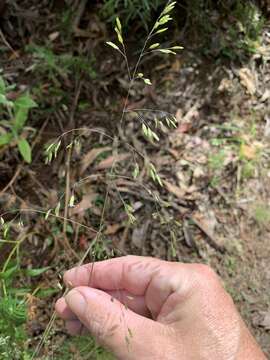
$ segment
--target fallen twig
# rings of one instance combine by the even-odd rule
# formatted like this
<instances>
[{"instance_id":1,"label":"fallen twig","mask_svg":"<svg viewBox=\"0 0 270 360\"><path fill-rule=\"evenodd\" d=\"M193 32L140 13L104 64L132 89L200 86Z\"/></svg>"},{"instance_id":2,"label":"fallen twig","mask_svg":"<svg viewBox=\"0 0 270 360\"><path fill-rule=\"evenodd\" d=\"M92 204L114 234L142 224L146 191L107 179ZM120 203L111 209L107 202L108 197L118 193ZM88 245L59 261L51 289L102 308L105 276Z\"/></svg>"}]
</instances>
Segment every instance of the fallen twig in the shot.
<instances>
[{"instance_id":1,"label":"fallen twig","mask_svg":"<svg viewBox=\"0 0 270 360\"><path fill-rule=\"evenodd\" d=\"M190 218L194 223L206 236L205 240L211 247L220 252L223 254L226 252L226 248L222 245L218 244L217 240L214 237L206 228L200 221L193 216L191 214Z\"/></svg>"},{"instance_id":2,"label":"fallen twig","mask_svg":"<svg viewBox=\"0 0 270 360\"><path fill-rule=\"evenodd\" d=\"M11 180L9 182L0 192L0 196L1 196L7 191L9 187L11 187L17 178L19 176L22 169L22 167L20 164L17 168L17 169Z\"/></svg>"}]
</instances>

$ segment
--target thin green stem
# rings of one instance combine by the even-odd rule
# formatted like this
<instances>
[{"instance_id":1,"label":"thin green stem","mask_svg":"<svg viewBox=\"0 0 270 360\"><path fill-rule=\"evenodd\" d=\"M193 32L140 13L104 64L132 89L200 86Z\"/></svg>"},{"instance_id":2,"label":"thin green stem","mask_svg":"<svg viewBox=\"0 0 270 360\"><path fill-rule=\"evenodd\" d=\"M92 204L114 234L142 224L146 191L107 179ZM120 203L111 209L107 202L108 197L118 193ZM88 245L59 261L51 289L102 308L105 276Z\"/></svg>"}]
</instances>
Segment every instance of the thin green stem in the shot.
<instances>
[{"instance_id":1,"label":"thin green stem","mask_svg":"<svg viewBox=\"0 0 270 360\"><path fill-rule=\"evenodd\" d=\"M12 240L10 240L0 239L0 243L16 244L18 243L18 241Z\"/></svg>"}]
</instances>

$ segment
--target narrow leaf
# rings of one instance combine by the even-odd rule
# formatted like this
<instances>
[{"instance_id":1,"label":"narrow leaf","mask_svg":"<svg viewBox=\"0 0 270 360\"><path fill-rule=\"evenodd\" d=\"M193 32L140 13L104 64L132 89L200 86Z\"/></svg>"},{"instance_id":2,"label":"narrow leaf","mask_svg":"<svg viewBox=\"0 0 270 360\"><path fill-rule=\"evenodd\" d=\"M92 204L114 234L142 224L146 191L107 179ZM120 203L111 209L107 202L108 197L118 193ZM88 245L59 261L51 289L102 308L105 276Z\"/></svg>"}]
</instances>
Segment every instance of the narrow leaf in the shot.
<instances>
[{"instance_id":1,"label":"narrow leaf","mask_svg":"<svg viewBox=\"0 0 270 360\"><path fill-rule=\"evenodd\" d=\"M23 158L27 163L31 163L32 159L32 153L31 148L27 140L23 138L19 140L18 145L19 151Z\"/></svg>"},{"instance_id":2,"label":"narrow leaf","mask_svg":"<svg viewBox=\"0 0 270 360\"><path fill-rule=\"evenodd\" d=\"M135 167L133 171L133 178L136 179L138 177L140 169L139 170L139 165L136 163Z\"/></svg>"},{"instance_id":3,"label":"narrow leaf","mask_svg":"<svg viewBox=\"0 0 270 360\"><path fill-rule=\"evenodd\" d=\"M119 29L115 27L115 31L117 35L119 43L120 42L123 46L123 39L121 34L119 30L117 30Z\"/></svg>"},{"instance_id":4,"label":"narrow leaf","mask_svg":"<svg viewBox=\"0 0 270 360\"><path fill-rule=\"evenodd\" d=\"M120 51L119 47L115 44L114 43L109 41L110 42L106 42L106 44L115 49L119 51Z\"/></svg>"},{"instance_id":5,"label":"narrow leaf","mask_svg":"<svg viewBox=\"0 0 270 360\"><path fill-rule=\"evenodd\" d=\"M26 122L28 115L29 112L28 109L24 108L19 108L15 110L15 114L14 125L16 130L18 131L22 129Z\"/></svg>"},{"instance_id":6,"label":"narrow leaf","mask_svg":"<svg viewBox=\"0 0 270 360\"><path fill-rule=\"evenodd\" d=\"M35 269L26 269L25 272L27 276L33 277L38 276L50 269L50 267L43 267L45 268Z\"/></svg>"},{"instance_id":7,"label":"narrow leaf","mask_svg":"<svg viewBox=\"0 0 270 360\"><path fill-rule=\"evenodd\" d=\"M0 105L4 105L8 107L13 107L13 102L8 100L4 94L0 94Z\"/></svg>"},{"instance_id":8,"label":"narrow leaf","mask_svg":"<svg viewBox=\"0 0 270 360\"><path fill-rule=\"evenodd\" d=\"M160 43L156 43L152 44L149 48L150 49L154 49L158 47L159 47Z\"/></svg>"},{"instance_id":9,"label":"narrow leaf","mask_svg":"<svg viewBox=\"0 0 270 360\"><path fill-rule=\"evenodd\" d=\"M4 134L0 136L0 147L6 145L10 143L12 139L12 134L8 133L6 134Z\"/></svg>"},{"instance_id":10,"label":"narrow leaf","mask_svg":"<svg viewBox=\"0 0 270 360\"><path fill-rule=\"evenodd\" d=\"M0 76L0 94L5 94L6 92L6 87L5 82L2 76Z\"/></svg>"},{"instance_id":11,"label":"narrow leaf","mask_svg":"<svg viewBox=\"0 0 270 360\"><path fill-rule=\"evenodd\" d=\"M158 141L160 140L158 136L155 132L152 132L152 134L155 140Z\"/></svg>"},{"instance_id":12,"label":"narrow leaf","mask_svg":"<svg viewBox=\"0 0 270 360\"><path fill-rule=\"evenodd\" d=\"M159 175L157 173L156 175L156 179L160 186L163 187L163 183Z\"/></svg>"},{"instance_id":13,"label":"narrow leaf","mask_svg":"<svg viewBox=\"0 0 270 360\"><path fill-rule=\"evenodd\" d=\"M74 207L75 197L73 194L70 198L69 205L69 207L73 208Z\"/></svg>"},{"instance_id":14,"label":"narrow leaf","mask_svg":"<svg viewBox=\"0 0 270 360\"><path fill-rule=\"evenodd\" d=\"M33 101L28 93L22 95L14 102L15 108L20 109L18 108L30 109L38 106L37 105L34 101Z\"/></svg>"},{"instance_id":15,"label":"narrow leaf","mask_svg":"<svg viewBox=\"0 0 270 360\"><path fill-rule=\"evenodd\" d=\"M164 15L170 12L174 9L176 2L177 1L175 1L171 3L167 6L165 8L162 13Z\"/></svg>"},{"instance_id":16,"label":"narrow leaf","mask_svg":"<svg viewBox=\"0 0 270 360\"><path fill-rule=\"evenodd\" d=\"M164 32L168 30L168 27L160 29L159 30L155 32L155 34L159 34Z\"/></svg>"},{"instance_id":17,"label":"narrow leaf","mask_svg":"<svg viewBox=\"0 0 270 360\"><path fill-rule=\"evenodd\" d=\"M122 27L119 17L116 17L116 23L117 27L121 33Z\"/></svg>"},{"instance_id":18,"label":"narrow leaf","mask_svg":"<svg viewBox=\"0 0 270 360\"><path fill-rule=\"evenodd\" d=\"M10 268L4 272L0 272L0 278L6 280L12 278L18 270L19 270L18 265L14 265L16 266Z\"/></svg>"},{"instance_id":19,"label":"narrow leaf","mask_svg":"<svg viewBox=\"0 0 270 360\"><path fill-rule=\"evenodd\" d=\"M169 21L173 19L168 15L165 15L158 21L159 25L163 25L167 23Z\"/></svg>"},{"instance_id":20,"label":"narrow leaf","mask_svg":"<svg viewBox=\"0 0 270 360\"><path fill-rule=\"evenodd\" d=\"M175 50L181 50L185 48L182 46L172 46L174 47L170 47L170 49Z\"/></svg>"},{"instance_id":21,"label":"narrow leaf","mask_svg":"<svg viewBox=\"0 0 270 360\"><path fill-rule=\"evenodd\" d=\"M50 214L52 210L53 209L49 209L46 213L45 216L45 220L47 220L48 219Z\"/></svg>"},{"instance_id":22,"label":"narrow leaf","mask_svg":"<svg viewBox=\"0 0 270 360\"><path fill-rule=\"evenodd\" d=\"M145 124L142 124L142 130L145 136L148 137L148 129Z\"/></svg>"},{"instance_id":23,"label":"narrow leaf","mask_svg":"<svg viewBox=\"0 0 270 360\"><path fill-rule=\"evenodd\" d=\"M156 50L162 53L171 54L172 54L176 55L177 54L173 51L169 49L158 49Z\"/></svg>"},{"instance_id":24,"label":"narrow leaf","mask_svg":"<svg viewBox=\"0 0 270 360\"><path fill-rule=\"evenodd\" d=\"M57 156L57 154L59 149L61 145L61 140L60 140L55 147L54 152L55 159Z\"/></svg>"},{"instance_id":25,"label":"narrow leaf","mask_svg":"<svg viewBox=\"0 0 270 360\"><path fill-rule=\"evenodd\" d=\"M58 216L59 216L59 215L61 204L59 201L55 209L55 215Z\"/></svg>"},{"instance_id":26,"label":"narrow leaf","mask_svg":"<svg viewBox=\"0 0 270 360\"><path fill-rule=\"evenodd\" d=\"M36 296L39 298L45 298L53 295L54 294L58 293L59 291L59 289L53 288L49 288L45 289L41 289L37 291Z\"/></svg>"},{"instance_id":27,"label":"narrow leaf","mask_svg":"<svg viewBox=\"0 0 270 360\"><path fill-rule=\"evenodd\" d=\"M9 224L4 224L3 234L3 238L6 239L10 228Z\"/></svg>"}]
</instances>

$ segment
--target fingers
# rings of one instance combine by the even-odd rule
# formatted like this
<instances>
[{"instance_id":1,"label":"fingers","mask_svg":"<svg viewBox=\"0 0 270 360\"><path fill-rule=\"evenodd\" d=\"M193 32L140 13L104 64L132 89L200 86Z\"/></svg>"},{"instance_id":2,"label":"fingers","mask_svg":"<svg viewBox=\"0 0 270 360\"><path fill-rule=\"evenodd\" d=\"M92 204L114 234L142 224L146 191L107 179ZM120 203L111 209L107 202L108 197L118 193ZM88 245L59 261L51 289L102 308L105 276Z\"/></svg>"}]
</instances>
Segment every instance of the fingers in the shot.
<instances>
[{"instance_id":1,"label":"fingers","mask_svg":"<svg viewBox=\"0 0 270 360\"><path fill-rule=\"evenodd\" d=\"M62 298L58 299L55 305L55 309L58 315L64 320L76 320L77 318L77 317L70 309L67 305L65 300L62 296Z\"/></svg>"},{"instance_id":2,"label":"fingers","mask_svg":"<svg viewBox=\"0 0 270 360\"><path fill-rule=\"evenodd\" d=\"M145 300L143 296L134 296L128 292L124 290L118 291L108 291L107 293L111 296L112 300L116 299L122 303L123 305L141 316L150 317L151 315L145 304ZM64 298L59 298L55 305L55 309L58 315L64 320L73 320L77 319L76 315L71 311L66 302Z\"/></svg>"},{"instance_id":3,"label":"fingers","mask_svg":"<svg viewBox=\"0 0 270 360\"><path fill-rule=\"evenodd\" d=\"M64 283L75 286L89 286L107 291L125 290L133 296L140 297L144 297L144 312L149 310L153 318L156 319L163 305L169 296L175 292L180 292L180 299L184 297L191 287L193 283L192 279L193 273L189 265L183 264L166 262L161 260L146 257L126 256L128 257L117 258L109 260L81 266L67 271L64 277ZM146 316L144 313L134 309L134 311Z\"/></svg>"},{"instance_id":4,"label":"fingers","mask_svg":"<svg viewBox=\"0 0 270 360\"><path fill-rule=\"evenodd\" d=\"M154 349L159 337L164 336L164 327L160 324L136 314L125 307L116 299L112 300L111 296L105 292L87 287L78 287L68 293L65 300L71 311L90 332L96 338L105 346L121 359L135 359L131 355L136 353L136 359L141 357L145 351L146 346ZM73 324L74 328L72 330L77 326Z\"/></svg>"},{"instance_id":5,"label":"fingers","mask_svg":"<svg viewBox=\"0 0 270 360\"><path fill-rule=\"evenodd\" d=\"M86 335L90 333L89 332L79 320L68 320L70 321L66 321L66 328L68 333L72 336L82 335Z\"/></svg>"},{"instance_id":6,"label":"fingers","mask_svg":"<svg viewBox=\"0 0 270 360\"><path fill-rule=\"evenodd\" d=\"M105 290L126 290L134 295L143 296L154 274L158 272L160 268L160 264L165 264L167 263L160 260L145 257L127 256L128 257L117 258L85 265L67 271L64 276L64 280L67 286L77 287L78 286L89 286Z\"/></svg>"},{"instance_id":7,"label":"fingers","mask_svg":"<svg viewBox=\"0 0 270 360\"><path fill-rule=\"evenodd\" d=\"M58 299L55 305L55 309L58 315L64 320L65 320L66 328L68 333L73 336L78 335L84 335L89 333L88 331L78 319L77 317L71 310L68 306L64 298L59 298L61 299Z\"/></svg>"}]
</instances>

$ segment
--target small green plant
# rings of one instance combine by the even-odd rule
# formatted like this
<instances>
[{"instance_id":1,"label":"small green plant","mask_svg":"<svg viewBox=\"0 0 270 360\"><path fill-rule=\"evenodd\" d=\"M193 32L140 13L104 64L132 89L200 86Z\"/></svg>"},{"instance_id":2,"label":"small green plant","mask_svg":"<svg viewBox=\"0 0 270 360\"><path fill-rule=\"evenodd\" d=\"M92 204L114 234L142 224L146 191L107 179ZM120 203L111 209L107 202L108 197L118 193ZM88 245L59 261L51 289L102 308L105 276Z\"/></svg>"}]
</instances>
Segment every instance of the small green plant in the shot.
<instances>
[{"instance_id":1,"label":"small green plant","mask_svg":"<svg viewBox=\"0 0 270 360\"><path fill-rule=\"evenodd\" d=\"M212 170L221 170L224 168L224 164L226 157L226 153L224 149L220 149L219 152L210 155L208 161L209 161L209 165Z\"/></svg>"},{"instance_id":2,"label":"small green plant","mask_svg":"<svg viewBox=\"0 0 270 360\"><path fill-rule=\"evenodd\" d=\"M237 259L233 256L231 255L227 255L224 260L225 264L226 267L229 275L232 276L235 272L237 268Z\"/></svg>"},{"instance_id":3,"label":"small green plant","mask_svg":"<svg viewBox=\"0 0 270 360\"><path fill-rule=\"evenodd\" d=\"M21 265L21 246L27 235L22 235L21 239L16 241L11 240L11 224L6 222L0 216L0 251L6 246L12 245L13 247L9 254L0 271L0 358L4 360L14 359L15 360L30 360L30 351L28 348L28 339L25 326L29 317L33 316L33 307L30 300L37 296L45 296L47 291L52 289L41 289L38 287L34 290L29 286L26 285L18 287L21 279L24 279L24 284L27 284L26 279L33 278L39 276L48 270L48 267L35 269L33 268L23 268ZM21 220L18 225L22 226Z\"/></svg>"},{"instance_id":4,"label":"small green plant","mask_svg":"<svg viewBox=\"0 0 270 360\"><path fill-rule=\"evenodd\" d=\"M201 48L204 53L211 56L229 58L233 60L240 60L251 54L255 53L258 46L262 28L265 22L264 18L261 13L258 6L252 0L237 0L230 2L220 0L216 1L196 0L187 1L186 9L188 25L187 27L189 32L194 32L197 38L200 37Z\"/></svg>"},{"instance_id":5,"label":"small green plant","mask_svg":"<svg viewBox=\"0 0 270 360\"><path fill-rule=\"evenodd\" d=\"M256 170L256 163L255 165L254 161L250 161L246 160L247 161L243 161L242 172L241 174L243 179L248 179L253 178Z\"/></svg>"},{"instance_id":6,"label":"small green plant","mask_svg":"<svg viewBox=\"0 0 270 360\"><path fill-rule=\"evenodd\" d=\"M266 204L257 204L254 209L254 217L256 221L259 225L266 226L270 224L270 206Z\"/></svg>"},{"instance_id":7,"label":"small green plant","mask_svg":"<svg viewBox=\"0 0 270 360\"><path fill-rule=\"evenodd\" d=\"M96 78L96 73L94 69L94 59L92 56L90 59L83 56L77 55L73 55L69 53L60 54L56 54L49 46L40 46L33 44L27 46L26 50L33 54L34 60L34 65L33 69L41 74L45 74L47 76L52 80L55 80L56 77L65 77L68 75L76 74L75 75L82 73L85 74L91 78L91 79Z\"/></svg>"},{"instance_id":8,"label":"small green plant","mask_svg":"<svg viewBox=\"0 0 270 360\"><path fill-rule=\"evenodd\" d=\"M70 338L65 341L62 346L58 348L54 354L54 360L74 360L76 352L81 360L95 359L96 360L115 360L115 357L110 354L97 345L94 340L88 336L82 337L84 336L77 336L79 337ZM49 359L43 359L46 360L51 360ZM72 353L71 351L72 348Z\"/></svg>"},{"instance_id":9,"label":"small green plant","mask_svg":"<svg viewBox=\"0 0 270 360\"><path fill-rule=\"evenodd\" d=\"M245 124L244 129L233 124L214 125L213 129L218 133L218 137L211 139L210 143L216 150L212 153L209 154L208 161L209 168L212 172L214 176L211 183L213 186L217 186L222 177L222 172L229 164L233 164L237 165L238 169L237 181L239 186L243 180L254 177L261 161L263 150L263 145L256 141L257 133L256 125L251 117L252 123Z\"/></svg>"},{"instance_id":10,"label":"small green plant","mask_svg":"<svg viewBox=\"0 0 270 360\"><path fill-rule=\"evenodd\" d=\"M26 125L29 117L29 113L31 109L37 107L37 105L33 100L29 92L25 92L21 94L13 101L9 95L15 87L14 85L7 85L3 77L0 74L0 148L6 146L17 146L20 153L23 158L27 163L31 163L32 155L31 147L25 135Z\"/></svg>"}]
</instances>

